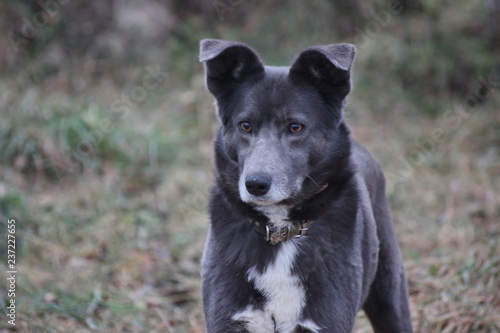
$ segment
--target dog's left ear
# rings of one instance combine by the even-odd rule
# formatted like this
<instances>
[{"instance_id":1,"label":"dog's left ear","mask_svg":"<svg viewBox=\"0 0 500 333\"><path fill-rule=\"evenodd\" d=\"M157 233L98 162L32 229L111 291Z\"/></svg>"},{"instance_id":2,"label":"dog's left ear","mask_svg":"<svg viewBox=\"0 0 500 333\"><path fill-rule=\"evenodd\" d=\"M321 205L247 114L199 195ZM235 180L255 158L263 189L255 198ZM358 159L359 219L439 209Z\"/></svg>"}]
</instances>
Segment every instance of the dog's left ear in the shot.
<instances>
[{"instance_id":1,"label":"dog's left ear","mask_svg":"<svg viewBox=\"0 0 500 333\"><path fill-rule=\"evenodd\" d=\"M325 99L342 103L344 99L350 91L351 87L350 74L356 51L354 45L348 44L334 44L328 45L314 46L307 48L301 52L290 69L290 77L294 80L302 80L316 87Z\"/></svg>"},{"instance_id":2,"label":"dog's left ear","mask_svg":"<svg viewBox=\"0 0 500 333\"><path fill-rule=\"evenodd\" d=\"M247 45L243 43L211 39L205 39L200 42L200 53L199 60L205 63L206 71L206 78L207 88L217 99L223 94L230 94L241 84L246 81L260 78L264 72L264 66L256 52Z\"/></svg>"}]
</instances>

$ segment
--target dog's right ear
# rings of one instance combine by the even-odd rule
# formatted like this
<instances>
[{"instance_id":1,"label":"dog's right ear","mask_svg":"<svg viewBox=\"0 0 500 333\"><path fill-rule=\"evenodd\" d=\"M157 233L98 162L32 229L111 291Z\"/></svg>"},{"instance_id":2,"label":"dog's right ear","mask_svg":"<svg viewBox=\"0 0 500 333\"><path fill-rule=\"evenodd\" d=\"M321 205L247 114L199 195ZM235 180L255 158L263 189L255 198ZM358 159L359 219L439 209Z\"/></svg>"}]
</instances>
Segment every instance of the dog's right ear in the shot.
<instances>
[{"instance_id":1,"label":"dog's right ear","mask_svg":"<svg viewBox=\"0 0 500 333\"><path fill-rule=\"evenodd\" d=\"M307 82L317 88L327 101L342 105L344 99L350 91L351 87L351 70L356 51L354 45L346 44L333 44L329 45L322 45L309 47L301 52L290 69L290 76L294 79Z\"/></svg>"},{"instance_id":2,"label":"dog's right ear","mask_svg":"<svg viewBox=\"0 0 500 333\"><path fill-rule=\"evenodd\" d=\"M200 42L200 54L199 58L200 62L205 62L207 88L216 98L225 93L230 93L236 88L238 84L250 79L258 79L264 72L264 66L256 53L247 45L243 43L210 39L205 39Z\"/></svg>"}]
</instances>

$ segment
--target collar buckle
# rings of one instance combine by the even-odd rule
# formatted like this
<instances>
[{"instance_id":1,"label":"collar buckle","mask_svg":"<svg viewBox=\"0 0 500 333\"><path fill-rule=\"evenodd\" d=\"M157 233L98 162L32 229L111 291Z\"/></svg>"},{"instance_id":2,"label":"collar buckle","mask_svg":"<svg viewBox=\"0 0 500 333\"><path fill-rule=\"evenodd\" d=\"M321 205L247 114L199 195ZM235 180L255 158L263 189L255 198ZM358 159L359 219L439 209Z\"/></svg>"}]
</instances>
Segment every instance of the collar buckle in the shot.
<instances>
[{"instance_id":1,"label":"collar buckle","mask_svg":"<svg viewBox=\"0 0 500 333\"><path fill-rule=\"evenodd\" d=\"M287 226L279 228L274 227L270 224L266 224L265 229L265 239L269 244L275 245L281 242L286 241L291 238L299 238L307 234L308 226L313 222L306 221L302 221L299 226L287 227Z\"/></svg>"},{"instance_id":2,"label":"collar buckle","mask_svg":"<svg viewBox=\"0 0 500 333\"><path fill-rule=\"evenodd\" d=\"M266 242L272 245L275 245L281 242L286 241L292 238L299 238L307 234L309 227L314 221L306 220L301 221L300 223L296 223L291 226L286 226L278 228L270 222L264 223L249 219L249 222L254 226L254 230L259 234L262 235Z\"/></svg>"}]
</instances>

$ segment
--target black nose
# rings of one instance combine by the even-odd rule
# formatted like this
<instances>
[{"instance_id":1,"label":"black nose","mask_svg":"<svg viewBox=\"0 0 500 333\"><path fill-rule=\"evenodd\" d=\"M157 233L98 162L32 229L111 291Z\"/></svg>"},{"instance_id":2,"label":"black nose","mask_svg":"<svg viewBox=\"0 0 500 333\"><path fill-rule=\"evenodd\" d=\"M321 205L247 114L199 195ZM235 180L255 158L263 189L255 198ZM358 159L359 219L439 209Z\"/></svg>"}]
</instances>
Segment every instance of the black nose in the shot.
<instances>
[{"instance_id":1,"label":"black nose","mask_svg":"<svg viewBox=\"0 0 500 333\"><path fill-rule=\"evenodd\" d=\"M269 190L271 186L272 179L269 175L261 173L256 173L250 175L246 177L245 185L248 192L253 195L257 196L261 196L266 194Z\"/></svg>"}]
</instances>

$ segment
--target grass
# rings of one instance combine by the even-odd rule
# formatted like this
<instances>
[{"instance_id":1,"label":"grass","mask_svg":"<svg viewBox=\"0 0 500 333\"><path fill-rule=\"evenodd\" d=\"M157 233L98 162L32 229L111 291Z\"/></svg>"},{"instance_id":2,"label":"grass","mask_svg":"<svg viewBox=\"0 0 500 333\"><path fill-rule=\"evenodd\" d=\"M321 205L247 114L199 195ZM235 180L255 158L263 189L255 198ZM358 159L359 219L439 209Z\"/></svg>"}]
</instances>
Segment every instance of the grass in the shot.
<instances>
[{"instance_id":1,"label":"grass","mask_svg":"<svg viewBox=\"0 0 500 333\"><path fill-rule=\"evenodd\" d=\"M393 184L389 193L400 243L404 253L409 281L414 326L417 332L498 332L500 323L498 282L500 278L500 265L498 251L500 230L498 226L499 217L498 180L490 177L499 170L494 161L498 157L492 148L498 140L497 128L499 119L484 109L467 120L467 124L458 129L432 152L424 162L414 168L410 176ZM407 123L400 118L379 120L377 126L367 126L373 122L377 123L376 117L363 115L362 124L355 132L360 139L368 144L379 158L387 173L399 165L401 157L411 148L416 137L425 137L428 128L436 126L435 121L428 120L416 125L409 118ZM414 134L405 144L404 136L399 143L382 140L375 142L368 139L383 132L390 139L399 126L412 126ZM369 332L364 320L359 332Z\"/></svg>"},{"instance_id":2,"label":"grass","mask_svg":"<svg viewBox=\"0 0 500 333\"><path fill-rule=\"evenodd\" d=\"M204 89L201 65L194 65L197 41L206 34L196 22L185 21L180 32L188 37L173 40L169 55L180 60L161 65L169 71L163 84L147 92L147 98L132 102L123 114L116 112L116 102L142 85L147 65L124 64L96 74L86 74L86 61L71 66L62 64L60 69L45 70L35 59L20 72L11 71L0 77L0 225L0 237L5 238L7 218L17 219L17 332L158 332L195 333L204 332L200 293L199 264L208 225L206 206L212 177L212 136L217 125L211 96ZM356 65L355 86L345 113L356 138L365 144L380 161L390 182L387 191L407 269L415 332L500 332L500 223L499 173L500 121L498 87L489 86L490 94L481 96L478 103L469 103L478 78L486 78L491 59L482 41L471 37L473 18L481 13L478 5L463 13L443 0L437 5L422 1L423 10L431 15L394 17L392 23L359 49ZM270 19L256 26L258 11L247 11L242 29L227 29L223 22L213 29L214 36L253 41L265 59L275 64L291 57L298 48L310 43L309 37L314 35L321 44L335 36L322 33L330 7L319 2L309 11L301 5L293 14L294 20L304 21L313 16L321 17L306 29L292 32L296 39L286 38L288 8L268 7L282 19L273 34L269 33ZM361 311L355 332L370 332L370 326ZM467 46L469 53L450 62L450 56ZM1 305L7 303L7 293L4 284L0 284ZM0 270L6 271L6 250L1 251ZM16 331L2 319L0 333ZM465 68L464 76L456 76L453 68ZM442 53L433 58L433 52L442 45ZM446 25L446 16L456 18ZM447 15L438 15L441 7Z\"/></svg>"}]
</instances>

